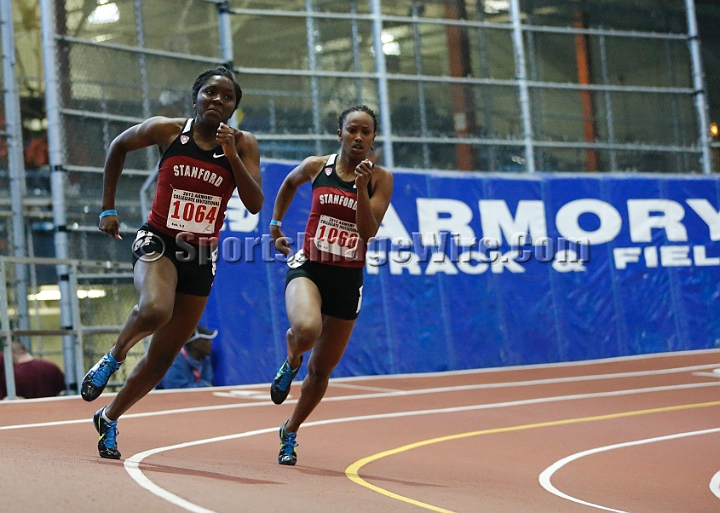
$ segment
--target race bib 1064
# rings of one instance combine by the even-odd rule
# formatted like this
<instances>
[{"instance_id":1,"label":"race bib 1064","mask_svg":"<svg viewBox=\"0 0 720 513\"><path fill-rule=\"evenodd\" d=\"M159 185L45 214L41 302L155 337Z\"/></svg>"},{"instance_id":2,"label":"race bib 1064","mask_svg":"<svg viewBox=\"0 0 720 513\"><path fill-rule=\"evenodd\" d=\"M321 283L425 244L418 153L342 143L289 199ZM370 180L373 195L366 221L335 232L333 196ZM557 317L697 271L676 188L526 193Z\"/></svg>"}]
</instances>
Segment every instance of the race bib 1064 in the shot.
<instances>
[{"instance_id":1,"label":"race bib 1064","mask_svg":"<svg viewBox=\"0 0 720 513\"><path fill-rule=\"evenodd\" d=\"M318 250L347 258L354 258L359 238L356 224L321 214L314 238L314 244Z\"/></svg>"},{"instance_id":2,"label":"race bib 1064","mask_svg":"<svg viewBox=\"0 0 720 513\"><path fill-rule=\"evenodd\" d=\"M222 197L177 189L173 189L169 212L168 213L166 226L171 229L200 234L209 234L214 233L215 223L221 203Z\"/></svg>"}]
</instances>

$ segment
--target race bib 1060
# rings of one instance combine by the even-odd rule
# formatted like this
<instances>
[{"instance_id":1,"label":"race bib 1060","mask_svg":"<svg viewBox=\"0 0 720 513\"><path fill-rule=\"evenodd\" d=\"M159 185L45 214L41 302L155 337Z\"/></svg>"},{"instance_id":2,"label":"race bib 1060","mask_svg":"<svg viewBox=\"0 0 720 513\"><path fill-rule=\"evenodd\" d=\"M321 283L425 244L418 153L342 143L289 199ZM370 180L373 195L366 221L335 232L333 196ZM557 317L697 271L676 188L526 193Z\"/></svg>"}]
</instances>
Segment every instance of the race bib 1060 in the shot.
<instances>
[{"instance_id":1,"label":"race bib 1060","mask_svg":"<svg viewBox=\"0 0 720 513\"><path fill-rule=\"evenodd\" d=\"M354 258L359 238L356 224L321 214L313 241L318 250L347 258Z\"/></svg>"},{"instance_id":2,"label":"race bib 1060","mask_svg":"<svg viewBox=\"0 0 720 513\"><path fill-rule=\"evenodd\" d=\"M169 212L168 213L166 226L171 229L199 234L214 234L215 223L221 202L222 197L177 189L173 189Z\"/></svg>"}]
</instances>

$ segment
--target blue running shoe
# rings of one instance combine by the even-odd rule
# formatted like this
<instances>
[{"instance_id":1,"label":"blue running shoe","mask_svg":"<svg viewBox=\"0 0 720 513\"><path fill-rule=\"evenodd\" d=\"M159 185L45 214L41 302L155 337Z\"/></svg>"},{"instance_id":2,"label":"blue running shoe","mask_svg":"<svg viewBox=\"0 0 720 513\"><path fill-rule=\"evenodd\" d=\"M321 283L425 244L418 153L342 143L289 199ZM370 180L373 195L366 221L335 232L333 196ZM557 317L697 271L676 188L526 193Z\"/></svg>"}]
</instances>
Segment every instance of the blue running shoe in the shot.
<instances>
[{"instance_id":1,"label":"blue running shoe","mask_svg":"<svg viewBox=\"0 0 720 513\"><path fill-rule=\"evenodd\" d=\"M94 425L99 434L98 445L99 455L104 458L116 459L120 459L121 455L117 448L117 437L119 434L117 427L117 421L108 421L103 418L103 414L104 408L102 408L95 413L93 420Z\"/></svg>"},{"instance_id":2,"label":"blue running shoe","mask_svg":"<svg viewBox=\"0 0 720 513\"><path fill-rule=\"evenodd\" d=\"M276 376L273 381L271 387L271 399L276 404L282 404L288 395L290 390L292 381L296 376L302 364L303 358L301 355L300 359L300 363L294 371L286 360L278 370Z\"/></svg>"},{"instance_id":3,"label":"blue running shoe","mask_svg":"<svg viewBox=\"0 0 720 513\"><path fill-rule=\"evenodd\" d=\"M81 395L84 400L89 402L95 400L103 391L113 373L118 370L122 362L117 362L109 351L104 357L90 369L83 379L81 387Z\"/></svg>"},{"instance_id":4,"label":"blue running shoe","mask_svg":"<svg viewBox=\"0 0 720 513\"><path fill-rule=\"evenodd\" d=\"M280 440L280 450L278 458L279 465L295 465L297 461L297 455L295 449L298 445L296 441L297 432L287 432L285 428L288 421L286 421L280 428L279 432Z\"/></svg>"}]
</instances>

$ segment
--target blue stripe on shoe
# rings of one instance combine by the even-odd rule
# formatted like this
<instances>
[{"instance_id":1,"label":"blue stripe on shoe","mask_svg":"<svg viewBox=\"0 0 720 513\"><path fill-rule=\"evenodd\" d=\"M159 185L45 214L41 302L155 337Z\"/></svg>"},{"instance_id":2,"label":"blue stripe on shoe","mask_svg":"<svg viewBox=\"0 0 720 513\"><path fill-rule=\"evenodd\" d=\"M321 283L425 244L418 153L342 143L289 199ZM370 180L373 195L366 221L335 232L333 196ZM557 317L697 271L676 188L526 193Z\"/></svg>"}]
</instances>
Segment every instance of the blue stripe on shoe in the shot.
<instances>
[{"instance_id":1,"label":"blue stripe on shoe","mask_svg":"<svg viewBox=\"0 0 720 513\"><path fill-rule=\"evenodd\" d=\"M294 377L293 371L289 365L287 361L285 361L278 371L278 375L280 378L278 385L279 389L286 390L291 383Z\"/></svg>"},{"instance_id":2,"label":"blue stripe on shoe","mask_svg":"<svg viewBox=\"0 0 720 513\"><path fill-rule=\"evenodd\" d=\"M100 361L91 381L92 385L97 387L104 386L107 382L112 374L119 369L120 365L109 351Z\"/></svg>"}]
</instances>

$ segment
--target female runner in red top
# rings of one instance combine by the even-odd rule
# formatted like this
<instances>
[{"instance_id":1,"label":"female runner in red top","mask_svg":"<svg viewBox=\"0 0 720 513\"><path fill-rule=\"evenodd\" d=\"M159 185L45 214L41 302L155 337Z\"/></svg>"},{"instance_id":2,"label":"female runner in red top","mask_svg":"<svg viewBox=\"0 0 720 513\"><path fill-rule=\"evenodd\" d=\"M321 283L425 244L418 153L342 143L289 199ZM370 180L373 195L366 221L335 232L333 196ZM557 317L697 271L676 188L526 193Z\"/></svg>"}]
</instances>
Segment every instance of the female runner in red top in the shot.
<instances>
[{"instance_id":1,"label":"female runner in red top","mask_svg":"<svg viewBox=\"0 0 720 513\"><path fill-rule=\"evenodd\" d=\"M134 281L139 297L138 303L132 310L114 346L86 375L81 386L82 398L90 402L98 397L131 348L142 338L152 335L148 351L140 360L115 398L94 415L94 424L99 434L98 449L101 457L118 459L121 455L117 448L117 419L158 384L194 330L204 310L214 278L218 237L228 201L236 187L243 203L251 213L260 212L263 201L257 139L250 133L229 127L227 123L241 100L242 92L231 71L221 66L198 75L193 87L192 94L195 115L192 119L153 117L124 131L109 146L104 172L103 211L100 215L99 229L117 239L121 238L118 231L118 214L115 210L116 191L127 153L156 144L162 152L153 207L146 224L139 230L133 246Z\"/></svg>"},{"instance_id":2,"label":"female runner in red top","mask_svg":"<svg viewBox=\"0 0 720 513\"><path fill-rule=\"evenodd\" d=\"M312 201L303 249L288 259L289 270L286 279L285 300L290 327L286 334L288 355L271 385L271 398L278 405L288 396L292 380L301 366L304 353L312 349L307 375L302 384L301 393L292 415L280 429L281 448L278 460L280 464L294 465L298 459L295 451L297 430L324 397L331 373L343 355L361 307L366 242L375 236L390 203L393 187L393 177L391 173L367 160L377 131L377 121L373 111L362 105L346 109L339 118L338 138L341 146L338 154L308 157L286 177L277 194L270 229L277 250L288 256L290 246L281 229L281 223L300 185L312 181Z\"/></svg>"}]
</instances>

